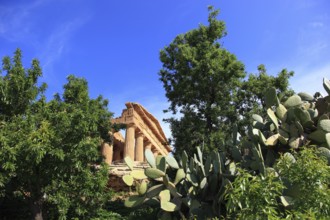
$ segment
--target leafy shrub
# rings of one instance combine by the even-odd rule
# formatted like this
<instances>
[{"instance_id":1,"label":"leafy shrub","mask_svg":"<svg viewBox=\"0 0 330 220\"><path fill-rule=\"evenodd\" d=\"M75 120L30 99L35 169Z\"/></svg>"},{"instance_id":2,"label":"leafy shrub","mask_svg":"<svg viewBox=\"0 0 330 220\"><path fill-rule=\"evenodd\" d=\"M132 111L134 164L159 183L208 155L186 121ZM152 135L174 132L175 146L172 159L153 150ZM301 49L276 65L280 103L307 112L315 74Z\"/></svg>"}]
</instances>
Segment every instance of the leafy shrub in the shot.
<instances>
[{"instance_id":1,"label":"leafy shrub","mask_svg":"<svg viewBox=\"0 0 330 220\"><path fill-rule=\"evenodd\" d=\"M275 167L279 174L286 188L284 193L289 201L289 208L294 211L304 214L313 213L317 219L324 218L330 216L330 190L329 186L330 180L330 168L327 164L327 161L323 158L318 156L318 150L306 148L298 153L297 154L295 163L283 156L281 158Z\"/></svg>"},{"instance_id":2,"label":"leafy shrub","mask_svg":"<svg viewBox=\"0 0 330 220\"><path fill-rule=\"evenodd\" d=\"M232 186L227 188L226 193L226 200L227 198L226 207L228 212L227 215L234 219L276 219L279 215L278 204L277 200L282 193L284 187L282 183L276 175L272 172L268 175L266 177L262 176L254 176L242 169L239 169L239 174L235 180L232 184Z\"/></svg>"}]
</instances>

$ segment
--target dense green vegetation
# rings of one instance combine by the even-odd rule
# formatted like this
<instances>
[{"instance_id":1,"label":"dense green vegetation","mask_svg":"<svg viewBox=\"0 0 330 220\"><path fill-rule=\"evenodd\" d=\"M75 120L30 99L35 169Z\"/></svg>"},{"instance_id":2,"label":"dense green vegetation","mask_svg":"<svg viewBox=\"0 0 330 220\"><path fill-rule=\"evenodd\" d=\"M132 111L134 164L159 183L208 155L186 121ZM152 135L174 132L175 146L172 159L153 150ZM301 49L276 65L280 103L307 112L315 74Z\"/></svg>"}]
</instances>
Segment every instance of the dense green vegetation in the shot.
<instances>
[{"instance_id":1,"label":"dense green vegetation","mask_svg":"<svg viewBox=\"0 0 330 220\"><path fill-rule=\"evenodd\" d=\"M158 217L162 219L209 219L213 218L240 219L327 219L330 214L330 190L329 186L330 176L330 81L324 79L323 86L329 95L323 98L318 92L314 96L304 93L295 94L289 88L288 80L294 73L283 70L275 77L267 75L265 67L260 64L257 75L251 75L243 82L244 67L235 57L223 48L218 42L225 34L223 22L216 20L217 12L210 7L209 26L200 25L199 28L179 36L160 53L164 68L160 71L160 78L163 83L170 106L168 110L175 114L179 111L183 117L167 119L171 125L175 148L175 159L171 156L158 156L155 160L151 151L146 150L146 157L150 167L139 173L134 171L122 178L127 185L135 185L137 194L125 200L126 207L137 207L144 204L160 208ZM148 177L149 184L141 180L144 175ZM131 168L131 161L126 157L126 164Z\"/></svg>"},{"instance_id":2,"label":"dense green vegetation","mask_svg":"<svg viewBox=\"0 0 330 220\"><path fill-rule=\"evenodd\" d=\"M6 56L3 60L2 74L0 78L0 157L1 171L0 175L1 205L1 216L6 210L5 206L11 201L17 199L29 209L29 218L42 219L44 215L51 219L80 218L90 218L94 216L101 210L104 203L109 199L106 187L109 169L102 162L98 147L102 141L110 141L109 131L111 114L107 109L107 101L100 96L96 99L89 99L87 83L84 79L68 76L68 82L64 86L64 91L63 95L56 94L53 100L47 102L43 93L46 87L45 83L38 87L38 79L42 74L38 61L33 60L31 69L24 69L21 62L21 50L17 50L12 60Z\"/></svg>"},{"instance_id":3,"label":"dense green vegetation","mask_svg":"<svg viewBox=\"0 0 330 220\"><path fill-rule=\"evenodd\" d=\"M173 41L160 52L160 59L163 64L163 68L159 71L160 79L163 83L170 106L167 110L174 114L181 113L181 118L173 117L166 120L170 123L173 139L173 143L176 155L180 155L184 149L191 157L195 150L196 146L202 146L205 153L218 148L219 145L231 135L233 126L239 124L242 132L244 126L247 126L251 120L251 115L254 113L262 112L263 104L262 100L263 94L266 88L275 87L277 91L285 94L289 92L289 87L288 79L294 74L284 69L276 77L268 75L263 64L258 67L259 73L249 75L248 79L244 80L246 75L244 64L237 60L236 56L225 49L220 41L226 34L225 23L217 19L218 11L210 7L210 11L208 19L208 26L200 25L198 28L177 36Z\"/></svg>"},{"instance_id":4,"label":"dense green vegetation","mask_svg":"<svg viewBox=\"0 0 330 220\"><path fill-rule=\"evenodd\" d=\"M226 34L224 22L217 20L218 11L210 8L208 26L201 25L197 28L175 38L173 42L162 50L160 58L163 64L160 74L170 105L168 110L175 114L180 112L182 117L167 119L171 126L176 156L154 156L150 150L146 150L145 155L150 166L143 171L133 170L131 159L124 158L132 172L123 177L123 181L134 190L134 194L115 193L106 187L108 179L108 166L102 162L99 148L103 142L111 143L109 132L111 128L110 119L112 115L107 108L108 102L100 96L95 99L89 98L87 80L69 75L62 94L57 94L48 102L44 94L47 86L37 80L43 75L38 60L33 60L31 68L25 69L22 64L20 50L16 51L13 58L4 57L0 77L0 219L157 219L321 219L327 219L330 214L330 82L325 78L322 84L328 95L324 97L317 93L313 96L305 93L294 94L289 88L288 80L294 74L284 69L276 76L268 75L264 65L258 66L258 74L251 74L247 77L243 64L219 42Z\"/></svg>"},{"instance_id":5,"label":"dense green vegetation","mask_svg":"<svg viewBox=\"0 0 330 220\"><path fill-rule=\"evenodd\" d=\"M171 156L159 156L155 159L151 151L146 149L146 157L150 167L139 173L134 171L122 178L127 185L135 185L137 193L125 200L126 207L137 207L142 204L150 204L160 208L159 217L163 219L188 219L193 218L202 219L215 218L238 219L303 219L307 218L318 219L327 219L330 213L330 121L329 117L330 111L328 107L330 98L330 81L325 79L323 85L329 95L325 97L314 97L304 93L293 95L283 100L277 96L275 88L270 88L265 94L266 118L256 114L252 115L254 121L243 136L238 134L237 129L233 131L232 139L209 154L205 154L197 147L197 154L190 158L184 150L182 155L178 161ZM148 184L142 179L144 175L148 177L151 184ZM130 159L125 158L128 167L132 167Z\"/></svg>"}]
</instances>

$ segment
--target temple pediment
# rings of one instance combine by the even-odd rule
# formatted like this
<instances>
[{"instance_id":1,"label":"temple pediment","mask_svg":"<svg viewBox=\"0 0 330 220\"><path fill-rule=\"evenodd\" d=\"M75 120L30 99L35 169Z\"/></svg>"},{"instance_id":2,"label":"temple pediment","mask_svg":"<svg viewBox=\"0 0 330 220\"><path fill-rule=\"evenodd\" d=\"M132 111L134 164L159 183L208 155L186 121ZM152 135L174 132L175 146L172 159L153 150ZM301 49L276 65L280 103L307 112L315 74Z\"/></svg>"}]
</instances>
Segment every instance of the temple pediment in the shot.
<instances>
[{"instance_id":1,"label":"temple pediment","mask_svg":"<svg viewBox=\"0 0 330 220\"><path fill-rule=\"evenodd\" d=\"M143 162L145 161L144 154L145 149L149 149L153 152L155 157L160 154L166 156L172 150L158 120L141 105L137 103L128 102L120 117L115 118L110 121L114 124L122 124L126 125L126 133L124 138L119 132L113 134L113 143L111 146L107 144L103 145L102 153L105 158L105 160L109 165L114 162L121 161L128 156L134 161Z\"/></svg>"}]
</instances>

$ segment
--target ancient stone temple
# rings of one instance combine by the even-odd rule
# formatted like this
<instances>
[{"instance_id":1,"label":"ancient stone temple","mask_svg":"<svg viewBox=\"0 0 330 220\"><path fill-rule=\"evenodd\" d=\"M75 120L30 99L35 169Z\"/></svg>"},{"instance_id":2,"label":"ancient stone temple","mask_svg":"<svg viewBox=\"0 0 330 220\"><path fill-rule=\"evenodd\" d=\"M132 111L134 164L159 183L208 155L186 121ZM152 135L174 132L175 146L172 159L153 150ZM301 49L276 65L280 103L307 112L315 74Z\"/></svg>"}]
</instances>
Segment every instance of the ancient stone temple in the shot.
<instances>
[{"instance_id":1,"label":"ancient stone temple","mask_svg":"<svg viewBox=\"0 0 330 220\"><path fill-rule=\"evenodd\" d=\"M137 103L128 102L120 117L112 119L113 124L126 124L126 131L125 138L118 132L113 134L113 142L112 146L105 144L103 146L102 153L105 158L105 161L110 165L117 162L121 163L126 156L130 157L133 161L140 162L145 162L144 153L145 149L150 149L154 153L155 157L160 154L165 156L171 151L171 147L170 147L163 131L157 119L151 114L141 105Z\"/></svg>"}]
</instances>

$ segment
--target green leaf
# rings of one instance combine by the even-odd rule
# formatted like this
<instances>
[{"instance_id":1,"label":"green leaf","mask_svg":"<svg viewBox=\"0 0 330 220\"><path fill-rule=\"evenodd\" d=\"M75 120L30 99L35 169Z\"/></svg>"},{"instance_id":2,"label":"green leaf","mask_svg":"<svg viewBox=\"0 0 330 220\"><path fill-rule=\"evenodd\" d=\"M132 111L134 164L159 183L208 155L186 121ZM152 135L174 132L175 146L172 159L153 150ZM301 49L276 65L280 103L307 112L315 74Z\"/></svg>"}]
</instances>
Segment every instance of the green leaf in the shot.
<instances>
[{"instance_id":1,"label":"green leaf","mask_svg":"<svg viewBox=\"0 0 330 220\"><path fill-rule=\"evenodd\" d=\"M178 193L175 185L171 182L169 182L167 186L167 189L169 189L172 196L176 198L177 197L182 197L182 195Z\"/></svg>"},{"instance_id":2,"label":"green leaf","mask_svg":"<svg viewBox=\"0 0 330 220\"><path fill-rule=\"evenodd\" d=\"M186 152L187 151L183 151L182 156L181 160L182 158L182 165L185 171L187 170L188 166L188 156Z\"/></svg>"},{"instance_id":3,"label":"green leaf","mask_svg":"<svg viewBox=\"0 0 330 220\"><path fill-rule=\"evenodd\" d=\"M203 163L203 158L202 153L199 147L197 147L197 152L199 159L199 161L202 165Z\"/></svg>"},{"instance_id":4,"label":"green leaf","mask_svg":"<svg viewBox=\"0 0 330 220\"><path fill-rule=\"evenodd\" d=\"M280 136L279 134L275 134L271 136L266 140L265 144L268 146L275 146L277 144L279 136Z\"/></svg>"},{"instance_id":5,"label":"green leaf","mask_svg":"<svg viewBox=\"0 0 330 220\"><path fill-rule=\"evenodd\" d=\"M304 110L300 108L296 108L295 107L294 112L296 116L300 121L303 126L306 122L311 121L311 118L309 112L306 110Z\"/></svg>"},{"instance_id":6,"label":"green leaf","mask_svg":"<svg viewBox=\"0 0 330 220\"><path fill-rule=\"evenodd\" d=\"M304 92L301 92L297 94L301 97L301 99L304 101L313 101L314 99L314 97L309 94Z\"/></svg>"},{"instance_id":7,"label":"green leaf","mask_svg":"<svg viewBox=\"0 0 330 220\"><path fill-rule=\"evenodd\" d=\"M316 109L309 109L307 110L310 115L311 118L313 119L317 117L318 115L318 110Z\"/></svg>"},{"instance_id":8,"label":"green leaf","mask_svg":"<svg viewBox=\"0 0 330 220\"><path fill-rule=\"evenodd\" d=\"M296 95L294 95L290 97L285 101L284 106L288 108L299 106L303 103L302 102L300 96Z\"/></svg>"},{"instance_id":9,"label":"green leaf","mask_svg":"<svg viewBox=\"0 0 330 220\"><path fill-rule=\"evenodd\" d=\"M164 156L157 156L156 161L156 168L164 172L166 172L166 160Z\"/></svg>"},{"instance_id":10,"label":"green leaf","mask_svg":"<svg viewBox=\"0 0 330 220\"><path fill-rule=\"evenodd\" d=\"M137 190L137 191L139 195L144 195L146 193L147 189L147 182L146 181L142 181L141 184L138 185Z\"/></svg>"},{"instance_id":11,"label":"green leaf","mask_svg":"<svg viewBox=\"0 0 330 220\"><path fill-rule=\"evenodd\" d=\"M183 179L184 179L186 175L183 169L178 169L176 173L176 176L174 182L175 185L178 183Z\"/></svg>"},{"instance_id":12,"label":"green leaf","mask_svg":"<svg viewBox=\"0 0 330 220\"><path fill-rule=\"evenodd\" d=\"M130 175L124 175L122 178L126 185L131 186L133 185L133 181L134 181L133 177Z\"/></svg>"},{"instance_id":13,"label":"green leaf","mask_svg":"<svg viewBox=\"0 0 330 220\"><path fill-rule=\"evenodd\" d=\"M205 185L206 187L207 182L207 178L205 177L204 177L201 182L200 184L200 188L203 189L204 189Z\"/></svg>"},{"instance_id":14,"label":"green leaf","mask_svg":"<svg viewBox=\"0 0 330 220\"><path fill-rule=\"evenodd\" d=\"M280 103L277 96L276 91L277 90L273 87L271 88L270 88L266 91L265 96L265 102L266 108L269 108L275 105L276 106L278 106Z\"/></svg>"},{"instance_id":15,"label":"green leaf","mask_svg":"<svg viewBox=\"0 0 330 220\"><path fill-rule=\"evenodd\" d=\"M156 168L156 163L155 158L151 150L150 149L146 149L145 152L145 156L147 161L151 167Z\"/></svg>"},{"instance_id":16,"label":"green leaf","mask_svg":"<svg viewBox=\"0 0 330 220\"><path fill-rule=\"evenodd\" d=\"M124 160L126 164L129 168L129 169L133 171L134 163L131 158L127 156L127 157L124 158Z\"/></svg>"},{"instance_id":17,"label":"green leaf","mask_svg":"<svg viewBox=\"0 0 330 220\"><path fill-rule=\"evenodd\" d=\"M169 202L161 202L161 209L163 209L165 211L169 212L173 212L177 210L178 208L178 206L173 203Z\"/></svg>"},{"instance_id":18,"label":"green leaf","mask_svg":"<svg viewBox=\"0 0 330 220\"><path fill-rule=\"evenodd\" d=\"M179 169L179 166L177 162L173 156L168 155L165 157L167 164L168 162L169 166L175 169Z\"/></svg>"},{"instance_id":19,"label":"green leaf","mask_svg":"<svg viewBox=\"0 0 330 220\"><path fill-rule=\"evenodd\" d=\"M253 114L252 117L254 120L260 123L263 123L263 119L260 115L256 114Z\"/></svg>"},{"instance_id":20,"label":"green leaf","mask_svg":"<svg viewBox=\"0 0 330 220\"><path fill-rule=\"evenodd\" d=\"M159 196L161 203L165 202L169 202L171 197L170 196L170 191L167 189L163 190L162 190L159 195Z\"/></svg>"},{"instance_id":21,"label":"green leaf","mask_svg":"<svg viewBox=\"0 0 330 220\"><path fill-rule=\"evenodd\" d=\"M139 180L143 179L147 179L147 177L144 173L144 170L134 170L129 174L135 179L139 179Z\"/></svg>"},{"instance_id":22,"label":"green leaf","mask_svg":"<svg viewBox=\"0 0 330 220\"><path fill-rule=\"evenodd\" d=\"M272 109L268 108L270 109L267 109L267 114L274 124L277 130L279 124L278 123L277 117L276 116Z\"/></svg>"},{"instance_id":23,"label":"green leaf","mask_svg":"<svg viewBox=\"0 0 330 220\"><path fill-rule=\"evenodd\" d=\"M163 175L163 182L165 186L169 186L168 185L170 181L169 178L167 174L166 173L164 177Z\"/></svg>"},{"instance_id":24,"label":"green leaf","mask_svg":"<svg viewBox=\"0 0 330 220\"><path fill-rule=\"evenodd\" d=\"M157 184L159 185L155 185L151 187L147 190L146 196L149 198L152 198L159 195L160 192L164 189L164 185L162 184Z\"/></svg>"},{"instance_id":25,"label":"green leaf","mask_svg":"<svg viewBox=\"0 0 330 220\"><path fill-rule=\"evenodd\" d=\"M280 105L276 107L276 114L279 119L284 122L285 120L286 122L287 114L287 110L284 105L280 104L278 104Z\"/></svg>"},{"instance_id":26,"label":"green leaf","mask_svg":"<svg viewBox=\"0 0 330 220\"><path fill-rule=\"evenodd\" d=\"M155 179L165 176L165 173L162 171L155 168L146 168L145 171L145 175L149 177L150 178Z\"/></svg>"},{"instance_id":27,"label":"green leaf","mask_svg":"<svg viewBox=\"0 0 330 220\"><path fill-rule=\"evenodd\" d=\"M326 120L321 120L318 125L318 128L322 129L323 131L327 133L330 132L330 120L328 119L324 119Z\"/></svg>"},{"instance_id":28,"label":"green leaf","mask_svg":"<svg viewBox=\"0 0 330 220\"><path fill-rule=\"evenodd\" d=\"M280 135L278 138L278 140L279 140L281 144L286 145L288 140L288 138L286 138Z\"/></svg>"},{"instance_id":29,"label":"green leaf","mask_svg":"<svg viewBox=\"0 0 330 220\"><path fill-rule=\"evenodd\" d=\"M193 174L192 173L188 173L186 176L188 181L194 186L198 186L198 181L197 177Z\"/></svg>"},{"instance_id":30,"label":"green leaf","mask_svg":"<svg viewBox=\"0 0 330 220\"><path fill-rule=\"evenodd\" d=\"M330 148L330 133L328 133L325 135L326 141L328 148Z\"/></svg>"},{"instance_id":31,"label":"green leaf","mask_svg":"<svg viewBox=\"0 0 330 220\"><path fill-rule=\"evenodd\" d=\"M322 143L326 141L325 136L326 133L323 131L319 129L313 132L308 135L308 138L315 141L319 143Z\"/></svg>"},{"instance_id":32,"label":"green leaf","mask_svg":"<svg viewBox=\"0 0 330 220\"><path fill-rule=\"evenodd\" d=\"M299 135L303 135L304 133L304 129L302 125L297 121L295 123L295 127L298 129Z\"/></svg>"},{"instance_id":33,"label":"green leaf","mask_svg":"<svg viewBox=\"0 0 330 220\"><path fill-rule=\"evenodd\" d=\"M303 142L302 142L301 138L297 137L291 137L289 140L289 146L293 149L298 149L301 145L302 147Z\"/></svg>"},{"instance_id":34,"label":"green leaf","mask_svg":"<svg viewBox=\"0 0 330 220\"><path fill-rule=\"evenodd\" d=\"M266 140L263 134L260 130L258 130L259 138L259 143L263 145L266 145Z\"/></svg>"}]
</instances>

